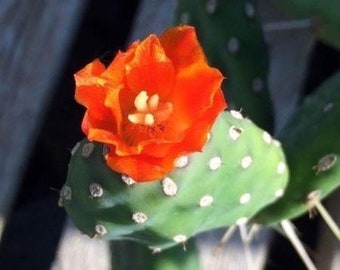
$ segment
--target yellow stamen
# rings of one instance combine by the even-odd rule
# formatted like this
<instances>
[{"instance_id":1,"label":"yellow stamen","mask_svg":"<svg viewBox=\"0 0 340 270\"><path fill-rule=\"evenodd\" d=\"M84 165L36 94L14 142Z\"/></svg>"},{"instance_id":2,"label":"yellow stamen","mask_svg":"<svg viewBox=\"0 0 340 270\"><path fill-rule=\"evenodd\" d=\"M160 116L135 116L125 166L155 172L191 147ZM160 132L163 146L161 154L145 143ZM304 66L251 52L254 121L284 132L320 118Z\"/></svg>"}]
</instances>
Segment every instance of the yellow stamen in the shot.
<instances>
[{"instance_id":1,"label":"yellow stamen","mask_svg":"<svg viewBox=\"0 0 340 270\"><path fill-rule=\"evenodd\" d=\"M146 115L145 113L144 121L144 125L149 126L153 126L155 124L155 120L153 114L147 113Z\"/></svg>"},{"instance_id":2,"label":"yellow stamen","mask_svg":"<svg viewBox=\"0 0 340 270\"><path fill-rule=\"evenodd\" d=\"M151 96L148 101L148 107L151 112L152 110L152 112L157 110L158 109L159 101L159 95L157 94L155 94Z\"/></svg>"},{"instance_id":3,"label":"yellow stamen","mask_svg":"<svg viewBox=\"0 0 340 270\"><path fill-rule=\"evenodd\" d=\"M143 90L136 96L134 101L134 105L136 109L134 113L128 114L128 119L131 123L143 125L148 126L153 126L167 120L173 112L173 104L169 102L160 103L160 98L158 94L153 94L150 98L147 93L147 92Z\"/></svg>"},{"instance_id":4,"label":"yellow stamen","mask_svg":"<svg viewBox=\"0 0 340 270\"><path fill-rule=\"evenodd\" d=\"M130 114L128 115L128 119L131 123L136 124L143 124L144 122L144 114L140 113L133 113L135 114Z\"/></svg>"},{"instance_id":5,"label":"yellow stamen","mask_svg":"<svg viewBox=\"0 0 340 270\"><path fill-rule=\"evenodd\" d=\"M134 104L138 112L147 112L148 110L148 106L147 102L149 98L146 91L141 91L136 97L134 101Z\"/></svg>"}]
</instances>

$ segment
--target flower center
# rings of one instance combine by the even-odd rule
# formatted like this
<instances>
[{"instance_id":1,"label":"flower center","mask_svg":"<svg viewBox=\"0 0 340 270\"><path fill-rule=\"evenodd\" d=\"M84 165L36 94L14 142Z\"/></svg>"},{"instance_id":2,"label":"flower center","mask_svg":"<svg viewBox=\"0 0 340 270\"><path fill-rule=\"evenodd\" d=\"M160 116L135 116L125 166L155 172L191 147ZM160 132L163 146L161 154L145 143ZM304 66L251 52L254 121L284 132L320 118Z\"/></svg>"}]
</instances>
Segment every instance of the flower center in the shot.
<instances>
[{"instance_id":1,"label":"flower center","mask_svg":"<svg viewBox=\"0 0 340 270\"><path fill-rule=\"evenodd\" d=\"M136 110L132 113L128 115L128 119L131 123L135 124L139 124L152 127L167 120L171 115L173 111L173 104L170 102L160 102L159 94L155 94L149 97L146 91L142 90L135 98L134 103Z\"/></svg>"}]
</instances>

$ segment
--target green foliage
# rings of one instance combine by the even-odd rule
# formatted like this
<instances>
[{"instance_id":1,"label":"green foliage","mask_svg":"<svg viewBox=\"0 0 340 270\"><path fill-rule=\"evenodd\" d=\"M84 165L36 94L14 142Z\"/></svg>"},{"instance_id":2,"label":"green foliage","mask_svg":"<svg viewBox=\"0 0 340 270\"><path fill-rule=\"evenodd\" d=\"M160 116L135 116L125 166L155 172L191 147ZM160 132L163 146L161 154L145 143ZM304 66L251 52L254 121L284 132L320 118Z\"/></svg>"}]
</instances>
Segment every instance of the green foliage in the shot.
<instances>
[{"instance_id":1,"label":"green foliage","mask_svg":"<svg viewBox=\"0 0 340 270\"><path fill-rule=\"evenodd\" d=\"M267 88L268 56L267 49L262 34L261 26L256 17L256 1L228 0L229 1L199 0L179 0L176 14L178 23L187 23L196 27L197 33L209 61L214 66L219 68L227 77L224 86L227 99L231 108L241 108L246 115L262 128L270 131L272 128L272 122L273 118L271 102Z\"/></svg>"},{"instance_id":2,"label":"green foliage","mask_svg":"<svg viewBox=\"0 0 340 270\"><path fill-rule=\"evenodd\" d=\"M339 121L340 117L340 73L337 73L321 85L314 94L307 98L301 108L282 132L280 136L286 156L290 171L290 179L284 196L274 204L266 208L255 217L255 220L263 224L274 224L279 222L283 219L292 219L308 211L306 201L309 194L316 190L320 191L320 199L325 197L336 188L340 185L340 165L339 161L340 149L340 143L339 139L340 129Z\"/></svg>"},{"instance_id":3,"label":"green foliage","mask_svg":"<svg viewBox=\"0 0 340 270\"><path fill-rule=\"evenodd\" d=\"M176 169L161 181L128 185L123 181L121 176L107 167L103 157L103 145L84 140L74 151L69 167L68 179L61 192L61 201L74 222L79 229L90 236L101 235L107 239L116 240L122 239L139 241L146 244L155 251L185 242L190 237L204 231L246 221L264 207L276 200L282 193L287 182L288 174L283 154L278 142L272 139L269 134L235 111L222 113L218 118L210 134L210 138L202 152L191 154L178 160Z\"/></svg>"}]
</instances>

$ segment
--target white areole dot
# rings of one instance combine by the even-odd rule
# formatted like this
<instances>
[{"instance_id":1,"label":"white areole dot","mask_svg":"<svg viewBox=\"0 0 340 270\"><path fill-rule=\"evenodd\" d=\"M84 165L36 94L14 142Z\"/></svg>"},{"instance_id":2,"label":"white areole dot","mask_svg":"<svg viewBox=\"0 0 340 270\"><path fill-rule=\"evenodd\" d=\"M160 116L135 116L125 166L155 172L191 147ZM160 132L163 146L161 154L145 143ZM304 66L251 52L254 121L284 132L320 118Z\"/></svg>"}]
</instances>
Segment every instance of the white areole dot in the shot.
<instances>
[{"instance_id":1,"label":"white areole dot","mask_svg":"<svg viewBox=\"0 0 340 270\"><path fill-rule=\"evenodd\" d=\"M249 2L245 3L245 11L246 15L250 18L253 18L255 15L255 8L253 4Z\"/></svg>"},{"instance_id":2,"label":"white areole dot","mask_svg":"<svg viewBox=\"0 0 340 270\"><path fill-rule=\"evenodd\" d=\"M145 223L148 219L148 216L145 214L141 212L137 212L133 214L132 217L132 218L136 223L141 224Z\"/></svg>"},{"instance_id":3,"label":"white areole dot","mask_svg":"<svg viewBox=\"0 0 340 270\"><path fill-rule=\"evenodd\" d=\"M275 147L280 147L281 145L280 141L273 139L272 142Z\"/></svg>"},{"instance_id":4,"label":"white areole dot","mask_svg":"<svg viewBox=\"0 0 340 270\"><path fill-rule=\"evenodd\" d=\"M238 52L240 48L240 44L238 39L235 37L231 37L228 43L228 50L232 53L236 53Z\"/></svg>"},{"instance_id":5,"label":"white areole dot","mask_svg":"<svg viewBox=\"0 0 340 270\"><path fill-rule=\"evenodd\" d=\"M272 143L272 138L270 134L268 132L264 131L262 135L262 137L265 143L270 144Z\"/></svg>"},{"instance_id":6,"label":"white areole dot","mask_svg":"<svg viewBox=\"0 0 340 270\"><path fill-rule=\"evenodd\" d=\"M218 167L219 169L222 163L222 161L220 157L212 157L214 158L210 159L209 164L209 168L214 171L218 169Z\"/></svg>"},{"instance_id":7,"label":"white areole dot","mask_svg":"<svg viewBox=\"0 0 340 270\"><path fill-rule=\"evenodd\" d=\"M188 156L182 156L176 159L175 160L175 167L180 168L181 168L185 167L188 163L189 159Z\"/></svg>"},{"instance_id":8,"label":"white areole dot","mask_svg":"<svg viewBox=\"0 0 340 270\"><path fill-rule=\"evenodd\" d=\"M242 168L246 169L246 168L250 167L253 162L252 158L249 156L247 156L243 158L241 162L241 164Z\"/></svg>"},{"instance_id":9,"label":"white areole dot","mask_svg":"<svg viewBox=\"0 0 340 270\"><path fill-rule=\"evenodd\" d=\"M97 183L93 183L91 184L90 185L89 190L92 197L96 197L94 198L101 197L103 195L104 191L101 185Z\"/></svg>"},{"instance_id":10,"label":"white areole dot","mask_svg":"<svg viewBox=\"0 0 340 270\"><path fill-rule=\"evenodd\" d=\"M205 207L209 206L213 203L214 199L211 195L206 195L201 198L199 203L200 207Z\"/></svg>"},{"instance_id":11,"label":"white areole dot","mask_svg":"<svg viewBox=\"0 0 340 270\"><path fill-rule=\"evenodd\" d=\"M132 185L136 183L136 181L132 178L126 175L122 175L121 177L124 183L126 183L128 185Z\"/></svg>"},{"instance_id":12,"label":"white areole dot","mask_svg":"<svg viewBox=\"0 0 340 270\"><path fill-rule=\"evenodd\" d=\"M330 111L333 107L333 103L331 102L328 103L324 106L323 111L326 112Z\"/></svg>"},{"instance_id":13,"label":"white areole dot","mask_svg":"<svg viewBox=\"0 0 340 270\"><path fill-rule=\"evenodd\" d=\"M148 247L152 250L152 254L157 254L162 252L162 249L159 247L152 247L150 246Z\"/></svg>"},{"instance_id":14,"label":"white areole dot","mask_svg":"<svg viewBox=\"0 0 340 270\"><path fill-rule=\"evenodd\" d=\"M337 161L338 158L337 155L333 154L328 154L324 156L318 161L317 165L313 166L313 170L316 170L316 174L318 174L321 172L322 172L326 171L330 169L334 166Z\"/></svg>"},{"instance_id":15,"label":"white areole dot","mask_svg":"<svg viewBox=\"0 0 340 270\"><path fill-rule=\"evenodd\" d=\"M81 143L79 142L72 148L71 153L71 155L74 156L79 149L81 145Z\"/></svg>"},{"instance_id":16,"label":"white areole dot","mask_svg":"<svg viewBox=\"0 0 340 270\"><path fill-rule=\"evenodd\" d=\"M248 218L246 217L242 217L240 218L236 221L237 226L238 225L243 225L247 223L248 222Z\"/></svg>"},{"instance_id":17,"label":"white areole dot","mask_svg":"<svg viewBox=\"0 0 340 270\"><path fill-rule=\"evenodd\" d=\"M63 200L71 200L72 198L72 190L70 186L66 185L61 189L60 195Z\"/></svg>"},{"instance_id":18,"label":"white areole dot","mask_svg":"<svg viewBox=\"0 0 340 270\"><path fill-rule=\"evenodd\" d=\"M161 181L161 183L162 189L165 195L170 196L172 196L171 197L176 195L178 191L178 187L174 181L171 178L167 177Z\"/></svg>"},{"instance_id":19,"label":"white areole dot","mask_svg":"<svg viewBox=\"0 0 340 270\"><path fill-rule=\"evenodd\" d=\"M286 166L284 162L280 162L277 167L277 173L279 174L283 174L286 168Z\"/></svg>"},{"instance_id":20,"label":"white areole dot","mask_svg":"<svg viewBox=\"0 0 340 270\"><path fill-rule=\"evenodd\" d=\"M209 142L212 136L210 132L208 133L207 134L207 142Z\"/></svg>"},{"instance_id":21,"label":"white areole dot","mask_svg":"<svg viewBox=\"0 0 340 270\"><path fill-rule=\"evenodd\" d=\"M186 24L188 24L190 20L190 14L188 12L184 12L180 15L180 19L181 23Z\"/></svg>"},{"instance_id":22,"label":"white areole dot","mask_svg":"<svg viewBox=\"0 0 340 270\"><path fill-rule=\"evenodd\" d=\"M281 188L275 191L275 197L280 198L278 197L282 197L284 193L284 189Z\"/></svg>"},{"instance_id":23,"label":"white areole dot","mask_svg":"<svg viewBox=\"0 0 340 270\"><path fill-rule=\"evenodd\" d=\"M217 0L207 0L206 5L206 10L208 14L212 14L216 11L217 5Z\"/></svg>"},{"instance_id":24,"label":"white areole dot","mask_svg":"<svg viewBox=\"0 0 340 270\"><path fill-rule=\"evenodd\" d=\"M230 114L236 119L242 120L243 118L243 114L242 116L241 112L233 110L232 111L231 109Z\"/></svg>"},{"instance_id":25,"label":"white areole dot","mask_svg":"<svg viewBox=\"0 0 340 270\"><path fill-rule=\"evenodd\" d=\"M229 129L229 135L232 140L236 141L242 133L243 130L240 128L234 127L236 126L231 126Z\"/></svg>"},{"instance_id":26,"label":"white areole dot","mask_svg":"<svg viewBox=\"0 0 340 270\"><path fill-rule=\"evenodd\" d=\"M245 204L249 202L251 198L251 197L250 193L246 193L242 195L241 196L239 200L240 204Z\"/></svg>"},{"instance_id":27,"label":"white areole dot","mask_svg":"<svg viewBox=\"0 0 340 270\"><path fill-rule=\"evenodd\" d=\"M106 234L107 233L107 229L102 225L101 224L97 224L95 227L95 230L97 234L101 236Z\"/></svg>"},{"instance_id":28,"label":"white areole dot","mask_svg":"<svg viewBox=\"0 0 340 270\"><path fill-rule=\"evenodd\" d=\"M175 236L174 235L173 240L177 243L183 243L187 241L187 236L183 235L184 234L180 234Z\"/></svg>"},{"instance_id":29,"label":"white areole dot","mask_svg":"<svg viewBox=\"0 0 340 270\"><path fill-rule=\"evenodd\" d=\"M89 142L90 143L85 143L82 147L81 153L83 158L87 158L91 155L94 150L95 146L93 143Z\"/></svg>"}]
</instances>

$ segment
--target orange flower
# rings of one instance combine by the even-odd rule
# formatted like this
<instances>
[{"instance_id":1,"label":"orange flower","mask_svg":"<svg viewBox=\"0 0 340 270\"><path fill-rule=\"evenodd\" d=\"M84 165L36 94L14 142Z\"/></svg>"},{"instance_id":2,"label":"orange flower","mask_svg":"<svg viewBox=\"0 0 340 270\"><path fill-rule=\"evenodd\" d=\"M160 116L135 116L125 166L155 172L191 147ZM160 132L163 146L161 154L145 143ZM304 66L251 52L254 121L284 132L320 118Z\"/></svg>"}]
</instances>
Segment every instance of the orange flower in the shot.
<instances>
[{"instance_id":1,"label":"orange flower","mask_svg":"<svg viewBox=\"0 0 340 270\"><path fill-rule=\"evenodd\" d=\"M114 170L129 176L139 182L157 180L162 178L173 169L175 159L182 155L197 151L201 151L207 139L207 135L218 114L226 108L226 103L220 87L223 77L218 70L209 66L198 41L193 27L187 26L180 26L169 29L160 36L150 35L145 40L134 42L126 52L119 52L113 61L107 68L97 59L75 74L76 86L76 100L87 108L82 124L82 128L88 139L104 143L110 148L106 158L107 164Z\"/></svg>"}]
</instances>

